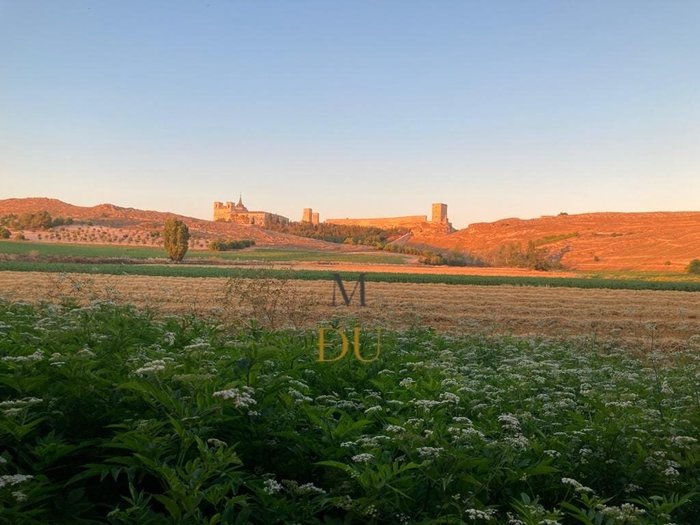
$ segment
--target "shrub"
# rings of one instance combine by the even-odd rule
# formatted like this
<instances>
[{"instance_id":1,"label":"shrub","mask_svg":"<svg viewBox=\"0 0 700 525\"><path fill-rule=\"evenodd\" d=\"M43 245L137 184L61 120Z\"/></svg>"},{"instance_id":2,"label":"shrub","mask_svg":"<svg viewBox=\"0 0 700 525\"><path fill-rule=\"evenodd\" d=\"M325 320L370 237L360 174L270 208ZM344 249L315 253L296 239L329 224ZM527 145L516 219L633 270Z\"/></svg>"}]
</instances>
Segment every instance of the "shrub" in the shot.
<instances>
[{"instance_id":1,"label":"shrub","mask_svg":"<svg viewBox=\"0 0 700 525\"><path fill-rule=\"evenodd\" d=\"M183 259L188 249L189 231L185 223L173 217L166 220L163 233L164 247L171 260L178 262Z\"/></svg>"},{"instance_id":2,"label":"shrub","mask_svg":"<svg viewBox=\"0 0 700 525\"><path fill-rule=\"evenodd\" d=\"M228 251L246 248L255 245L255 241L251 240L243 239L245 240L230 241L226 241L218 240L210 242L208 246L210 250L215 251Z\"/></svg>"},{"instance_id":3,"label":"shrub","mask_svg":"<svg viewBox=\"0 0 700 525\"><path fill-rule=\"evenodd\" d=\"M689 274L700 275L700 259L693 259L689 264L687 268L687 271Z\"/></svg>"},{"instance_id":4,"label":"shrub","mask_svg":"<svg viewBox=\"0 0 700 525\"><path fill-rule=\"evenodd\" d=\"M11 233L7 228L1 227L0 228L0 239L8 239L11 237Z\"/></svg>"}]
</instances>

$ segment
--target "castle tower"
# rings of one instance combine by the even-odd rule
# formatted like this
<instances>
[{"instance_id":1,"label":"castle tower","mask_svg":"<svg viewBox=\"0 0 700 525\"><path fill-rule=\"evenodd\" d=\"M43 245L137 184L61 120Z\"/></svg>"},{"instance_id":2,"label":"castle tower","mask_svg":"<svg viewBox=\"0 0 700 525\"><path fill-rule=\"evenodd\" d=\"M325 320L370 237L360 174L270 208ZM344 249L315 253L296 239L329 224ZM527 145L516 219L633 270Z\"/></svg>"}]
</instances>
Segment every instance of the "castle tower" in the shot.
<instances>
[{"instance_id":1,"label":"castle tower","mask_svg":"<svg viewBox=\"0 0 700 525\"><path fill-rule=\"evenodd\" d=\"M438 224L448 224L447 211L447 205L442 203L432 203L432 217L431 222Z\"/></svg>"},{"instance_id":2,"label":"castle tower","mask_svg":"<svg viewBox=\"0 0 700 525\"><path fill-rule=\"evenodd\" d=\"M320 216L318 212L313 212L312 214L311 223L314 225L318 225L320 221Z\"/></svg>"},{"instance_id":3,"label":"castle tower","mask_svg":"<svg viewBox=\"0 0 700 525\"><path fill-rule=\"evenodd\" d=\"M303 208L302 222L312 223L313 221L313 213L312 208Z\"/></svg>"}]
</instances>

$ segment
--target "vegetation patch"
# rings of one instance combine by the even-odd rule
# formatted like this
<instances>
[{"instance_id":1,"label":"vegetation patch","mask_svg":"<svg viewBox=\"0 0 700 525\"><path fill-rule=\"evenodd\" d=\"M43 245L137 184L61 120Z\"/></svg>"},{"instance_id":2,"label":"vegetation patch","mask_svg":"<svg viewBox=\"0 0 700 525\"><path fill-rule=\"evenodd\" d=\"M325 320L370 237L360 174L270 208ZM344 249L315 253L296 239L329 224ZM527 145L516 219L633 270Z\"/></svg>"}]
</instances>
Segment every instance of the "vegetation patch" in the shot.
<instances>
[{"instance_id":1,"label":"vegetation patch","mask_svg":"<svg viewBox=\"0 0 700 525\"><path fill-rule=\"evenodd\" d=\"M316 523L346 524L409 523L641 523L693 523L700 510L696 489L700 478L699 412L697 402L698 347L690 345L687 352L633 356L610 347L530 339L439 336L423 329L382 333L379 359L362 364L350 356L336 363L318 362L317 332L263 330L254 322L239 330L215 326L190 316L158 319L127 306L99 303L77 308L68 299L63 306L34 307L0 303L0 522L40 524L109 523L113 524ZM373 354L380 337L368 327L358 343Z\"/></svg>"}]
</instances>

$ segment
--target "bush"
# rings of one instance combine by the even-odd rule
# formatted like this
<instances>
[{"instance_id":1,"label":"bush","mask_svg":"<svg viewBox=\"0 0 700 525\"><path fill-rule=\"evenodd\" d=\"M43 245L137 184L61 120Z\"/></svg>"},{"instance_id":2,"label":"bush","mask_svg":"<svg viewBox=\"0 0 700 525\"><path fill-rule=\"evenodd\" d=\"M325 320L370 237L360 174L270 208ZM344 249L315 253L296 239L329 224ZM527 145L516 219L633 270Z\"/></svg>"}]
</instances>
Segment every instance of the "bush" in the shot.
<instances>
[{"instance_id":1,"label":"bush","mask_svg":"<svg viewBox=\"0 0 700 525\"><path fill-rule=\"evenodd\" d=\"M687 272L690 274L696 275L700 275L700 259L693 259L689 264L687 268Z\"/></svg>"},{"instance_id":2,"label":"bush","mask_svg":"<svg viewBox=\"0 0 700 525\"><path fill-rule=\"evenodd\" d=\"M0 239L8 239L11 237L11 233L7 228L1 227L0 228Z\"/></svg>"},{"instance_id":3,"label":"bush","mask_svg":"<svg viewBox=\"0 0 700 525\"><path fill-rule=\"evenodd\" d=\"M229 241L218 240L210 242L208 246L210 250L215 251L229 251L241 249L249 247L255 245L255 241L251 240L243 239L245 240Z\"/></svg>"},{"instance_id":4,"label":"bush","mask_svg":"<svg viewBox=\"0 0 700 525\"><path fill-rule=\"evenodd\" d=\"M166 220L163 233L164 247L171 260L178 262L183 259L188 249L189 232L187 225L183 222L173 217Z\"/></svg>"}]
</instances>

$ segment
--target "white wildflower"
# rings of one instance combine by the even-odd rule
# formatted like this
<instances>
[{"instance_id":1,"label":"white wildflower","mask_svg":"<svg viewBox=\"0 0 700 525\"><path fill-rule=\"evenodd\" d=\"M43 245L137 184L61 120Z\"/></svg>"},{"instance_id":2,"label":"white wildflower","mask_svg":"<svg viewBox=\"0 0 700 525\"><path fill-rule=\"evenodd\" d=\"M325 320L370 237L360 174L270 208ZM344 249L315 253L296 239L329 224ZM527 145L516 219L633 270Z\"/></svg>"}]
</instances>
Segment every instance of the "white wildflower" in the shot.
<instances>
[{"instance_id":1,"label":"white wildflower","mask_svg":"<svg viewBox=\"0 0 700 525\"><path fill-rule=\"evenodd\" d=\"M352 456L352 461L358 463L366 463L371 461L375 458L372 454L366 453L362 453L354 456Z\"/></svg>"},{"instance_id":2,"label":"white wildflower","mask_svg":"<svg viewBox=\"0 0 700 525\"><path fill-rule=\"evenodd\" d=\"M421 447L417 449L417 451L420 457L426 459L431 459L440 456L444 449L441 447Z\"/></svg>"},{"instance_id":3,"label":"white wildflower","mask_svg":"<svg viewBox=\"0 0 700 525\"><path fill-rule=\"evenodd\" d=\"M256 401L252 396L254 389L245 385L242 389L235 388L219 391L213 393L213 397L219 397L225 400L232 400L235 407L246 409L257 403Z\"/></svg>"},{"instance_id":4,"label":"white wildflower","mask_svg":"<svg viewBox=\"0 0 700 525\"><path fill-rule=\"evenodd\" d=\"M562 484L569 485L573 487L576 492L585 493L594 493L593 489L589 488L590 487L585 486L576 480L572 478L563 477L561 480Z\"/></svg>"},{"instance_id":5,"label":"white wildflower","mask_svg":"<svg viewBox=\"0 0 700 525\"><path fill-rule=\"evenodd\" d=\"M12 475L4 475L0 476L0 488L7 486L11 486L19 484L29 480L34 477L31 475L16 474Z\"/></svg>"},{"instance_id":6,"label":"white wildflower","mask_svg":"<svg viewBox=\"0 0 700 525\"><path fill-rule=\"evenodd\" d=\"M271 495L276 493L282 490L283 486L278 482L274 479L268 479L264 481L264 486L263 490L266 494Z\"/></svg>"}]
</instances>

